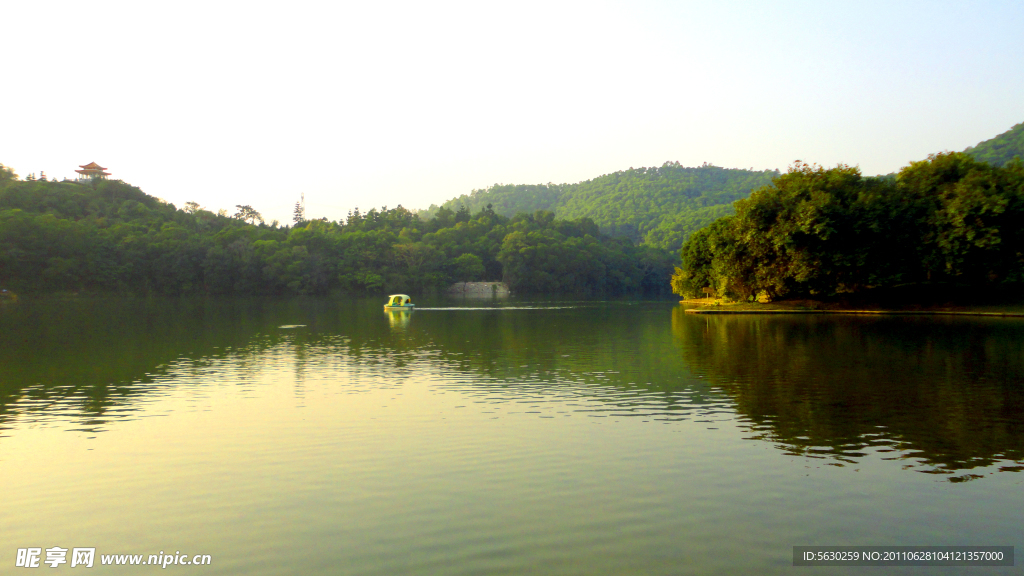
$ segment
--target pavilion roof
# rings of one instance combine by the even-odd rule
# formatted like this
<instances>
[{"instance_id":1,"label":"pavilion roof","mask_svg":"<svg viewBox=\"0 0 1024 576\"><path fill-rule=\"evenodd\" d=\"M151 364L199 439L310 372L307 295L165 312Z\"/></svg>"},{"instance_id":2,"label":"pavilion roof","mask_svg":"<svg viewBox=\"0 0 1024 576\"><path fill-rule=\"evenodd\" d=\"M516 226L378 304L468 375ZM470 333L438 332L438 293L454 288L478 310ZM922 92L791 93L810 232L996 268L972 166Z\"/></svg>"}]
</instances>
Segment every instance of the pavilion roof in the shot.
<instances>
[{"instance_id":1,"label":"pavilion roof","mask_svg":"<svg viewBox=\"0 0 1024 576\"><path fill-rule=\"evenodd\" d=\"M104 170L108 169L100 166L96 163L92 162L86 165L80 165L80 168L87 169L92 169Z\"/></svg>"}]
</instances>

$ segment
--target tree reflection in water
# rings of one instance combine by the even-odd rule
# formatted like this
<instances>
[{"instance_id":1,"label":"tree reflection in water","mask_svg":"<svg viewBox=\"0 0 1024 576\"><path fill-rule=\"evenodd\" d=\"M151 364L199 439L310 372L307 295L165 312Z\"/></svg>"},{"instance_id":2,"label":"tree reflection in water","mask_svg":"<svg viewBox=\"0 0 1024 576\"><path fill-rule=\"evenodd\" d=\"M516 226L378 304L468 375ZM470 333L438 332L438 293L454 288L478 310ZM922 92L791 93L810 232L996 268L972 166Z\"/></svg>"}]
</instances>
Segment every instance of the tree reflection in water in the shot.
<instances>
[{"instance_id":1,"label":"tree reflection in water","mask_svg":"<svg viewBox=\"0 0 1024 576\"><path fill-rule=\"evenodd\" d=\"M1001 463L1004 471L1020 471L1024 448L1024 323L1016 319L955 317L879 317L791 315L693 315L676 308L671 323L685 362L693 369L705 372L712 383L734 400L738 412L749 421L754 437L774 442L789 453L831 459L834 466L855 462L869 451L883 454L883 458L906 460L906 468L943 475ZM954 481L974 478L968 474Z\"/></svg>"},{"instance_id":2,"label":"tree reflection in water","mask_svg":"<svg viewBox=\"0 0 1024 576\"><path fill-rule=\"evenodd\" d=\"M953 482L971 478L970 469L996 465L1007 471L1024 471L1024 321L1006 318L691 315L664 303L610 302L557 302L544 309L474 310L458 308L383 314L378 298L366 301L296 300L101 300L20 302L0 315L0 437L20 418L24 424L52 422L81 431L102 432L110 421L132 418L142 402L155 401L183 377L204 386L223 386L222 370L258 371L269 354L289 354L297 388L307 373L391 376L397 381L415 374L439 375L431 385L491 402L515 402L525 397L586 405L586 412L659 421L733 418L734 410L753 432L749 438L772 442L788 453L823 458L836 467L877 457L902 461L909 469L947 475Z\"/></svg>"}]
</instances>

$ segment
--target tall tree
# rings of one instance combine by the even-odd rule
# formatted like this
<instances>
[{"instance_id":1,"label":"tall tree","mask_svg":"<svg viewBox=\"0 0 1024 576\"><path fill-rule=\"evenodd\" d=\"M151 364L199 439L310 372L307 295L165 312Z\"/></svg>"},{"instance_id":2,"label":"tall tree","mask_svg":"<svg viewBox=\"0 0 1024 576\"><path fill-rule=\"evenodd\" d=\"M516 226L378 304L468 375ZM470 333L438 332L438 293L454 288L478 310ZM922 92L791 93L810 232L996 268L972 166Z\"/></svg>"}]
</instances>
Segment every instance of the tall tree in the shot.
<instances>
[{"instance_id":1,"label":"tall tree","mask_svg":"<svg viewBox=\"0 0 1024 576\"><path fill-rule=\"evenodd\" d=\"M8 182L15 181L19 178L12 168L0 164L0 186L4 186L3 185Z\"/></svg>"},{"instance_id":2,"label":"tall tree","mask_svg":"<svg viewBox=\"0 0 1024 576\"><path fill-rule=\"evenodd\" d=\"M251 224L258 222L262 224L264 221L260 213L248 205L236 205L237 210L233 217L235 218Z\"/></svg>"}]
</instances>

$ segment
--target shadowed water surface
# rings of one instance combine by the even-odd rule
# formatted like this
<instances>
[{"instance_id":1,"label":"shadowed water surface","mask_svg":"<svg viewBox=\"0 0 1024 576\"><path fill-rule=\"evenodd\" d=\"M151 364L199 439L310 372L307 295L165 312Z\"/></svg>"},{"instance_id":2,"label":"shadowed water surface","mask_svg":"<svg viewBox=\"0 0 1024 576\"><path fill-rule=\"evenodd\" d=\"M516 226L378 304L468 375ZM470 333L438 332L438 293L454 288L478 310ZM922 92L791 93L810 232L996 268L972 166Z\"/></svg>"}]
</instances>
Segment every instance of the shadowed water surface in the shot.
<instances>
[{"instance_id":1,"label":"shadowed water surface","mask_svg":"<svg viewBox=\"0 0 1024 576\"><path fill-rule=\"evenodd\" d=\"M1024 323L1014 319L692 316L668 302L592 301L421 302L418 311L385 313L377 300L46 300L0 307L0 476L6 495L0 523L0 573L13 566L16 548L95 546L98 554L203 553L214 558L206 573L303 574L697 574L789 572L793 545L1017 545L1024 448ZM95 571L150 572L154 567L95 567ZM988 568L987 573L1013 573L1013 568Z\"/></svg>"}]
</instances>

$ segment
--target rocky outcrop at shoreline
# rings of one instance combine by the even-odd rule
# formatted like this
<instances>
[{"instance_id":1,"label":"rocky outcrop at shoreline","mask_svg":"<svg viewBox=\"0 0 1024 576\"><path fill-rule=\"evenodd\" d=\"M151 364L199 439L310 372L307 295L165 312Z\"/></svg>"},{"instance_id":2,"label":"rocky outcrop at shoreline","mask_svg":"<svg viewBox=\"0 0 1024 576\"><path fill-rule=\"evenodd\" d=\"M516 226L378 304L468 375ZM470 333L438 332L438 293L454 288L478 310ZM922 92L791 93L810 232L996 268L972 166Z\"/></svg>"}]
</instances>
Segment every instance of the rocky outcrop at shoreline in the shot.
<instances>
[{"instance_id":1,"label":"rocky outcrop at shoreline","mask_svg":"<svg viewBox=\"0 0 1024 576\"><path fill-rule=\"evenodd\" d=\"M460 296L485 297L505 297L509 296L510 292L508 285L502 282L458 282L453 284L444 292L449 295Z\"/></svg>"}]
</instances>

